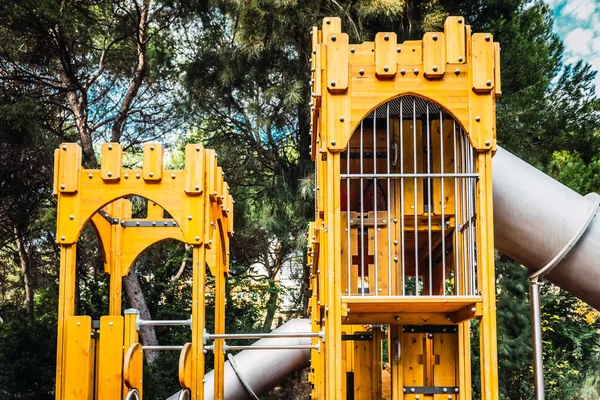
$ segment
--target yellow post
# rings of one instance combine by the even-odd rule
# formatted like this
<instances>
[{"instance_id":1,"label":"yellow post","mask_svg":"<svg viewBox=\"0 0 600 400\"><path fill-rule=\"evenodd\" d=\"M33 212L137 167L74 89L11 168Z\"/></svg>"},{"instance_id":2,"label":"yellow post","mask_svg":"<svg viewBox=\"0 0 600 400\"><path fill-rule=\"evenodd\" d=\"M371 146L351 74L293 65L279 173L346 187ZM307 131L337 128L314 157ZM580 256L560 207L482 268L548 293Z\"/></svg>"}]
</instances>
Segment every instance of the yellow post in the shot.
<instances>
[{"instance_id":1,"label":"yellow post","mask_svg":"<svg viewBox=\"0 0 600 400\"><path fill-rule=\"evenodd\" d=\"M66 325L68 317L74 316L75 271L76 267L76 245L61 245L59 292L58 331L56 389L56 399L60 400L64 399L64 389L66 370L65 350L67 345L66 340Z\"/></svg>"},{"instance_id":2,"label":"yellow post","mask_svg":"<svg viewBox=\"0 0 600 400\"><path fill-rule=\"evenodd\" d=\"M193 246L193 286L192 309L192 345L191 349L192 365L192 400L203 400L204 396L204 368L205 364L204 359L204 340L203 336L205 327L205 276L206 272L205 251L204 246Z\"/></svg>"}]
</instances>

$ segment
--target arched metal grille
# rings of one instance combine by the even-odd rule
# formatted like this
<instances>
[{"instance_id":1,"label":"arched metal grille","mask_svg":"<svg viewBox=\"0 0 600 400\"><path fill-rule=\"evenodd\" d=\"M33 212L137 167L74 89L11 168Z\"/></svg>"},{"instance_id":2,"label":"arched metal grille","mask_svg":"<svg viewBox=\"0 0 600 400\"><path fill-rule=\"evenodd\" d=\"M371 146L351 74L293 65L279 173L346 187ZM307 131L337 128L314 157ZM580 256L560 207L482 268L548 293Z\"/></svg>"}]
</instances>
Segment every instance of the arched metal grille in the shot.
<instances>
[{"instance_id":1,"label":"arched metal grille","mask_svg":"<svg viewBox=\"0 0 600 400\"><path fill-rule=\"evenodd\" d=\"M346 149L341 156L341 180L342 252L343 289L346 296L471 296L477 294L476 239L476 188L475 153L460 125L438 105L415 96L404 96L383 104L366 117L354 133Z\"/></svg>"}]
</instances>

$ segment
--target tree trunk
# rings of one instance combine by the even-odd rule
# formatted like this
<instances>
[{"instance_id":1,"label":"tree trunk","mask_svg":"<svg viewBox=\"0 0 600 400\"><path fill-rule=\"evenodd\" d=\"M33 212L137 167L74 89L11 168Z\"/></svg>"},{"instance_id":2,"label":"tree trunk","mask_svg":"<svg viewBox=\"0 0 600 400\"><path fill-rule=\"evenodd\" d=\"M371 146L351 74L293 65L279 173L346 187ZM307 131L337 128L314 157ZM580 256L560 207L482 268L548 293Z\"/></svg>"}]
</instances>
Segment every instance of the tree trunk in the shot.
<instances>
[{"instance_id":1,"label":"tree trunk","mask_svg":"<svg viewBox=\"0 0 600 400\"><path fill-rule=\"evenodd\" d=\"M272 325L275 314L277 309L277 305L279 293L279 290L276 286L276 281L273 279L269 279L269 297L266 304L267 312L263 325L263 332L270 332L272 329Z\"/></svg>"},{"instance_id":2,"label":"tree trunk","mask_svg":"<svg viewBox=\"0 0 600 400\"><path fill-rule=\"evenodd\" d=\"M19 257L19 261L23 277L25 295L27 315L33 320L34 315L33 292L31 284L30 274L29 267L29 263L25 247L23 241L22 234L17 225L15 223L14 227L14 231L17 247Z\"/></svg>"},{"instance_id":3,"label":"tree trunk","mask_svg":"<svg viewBox=\"0 0 600 400\"><path fill-rule=\"evenodd\" d=\"M151 320L151 315L143 294L141 288L139 280L133 268L132 268L127 276L124 277L123 282L127 295L129 299L130 307L137 309L140 313L140 318L144 320ZM159 344L156 336L155 330L153 326L142 326L140 329L140 340L143 345L148 346L155 346ZM157 351L144 351L146 361L150 364L154 362L158 355Z\"/></svg>"}]
</instances>

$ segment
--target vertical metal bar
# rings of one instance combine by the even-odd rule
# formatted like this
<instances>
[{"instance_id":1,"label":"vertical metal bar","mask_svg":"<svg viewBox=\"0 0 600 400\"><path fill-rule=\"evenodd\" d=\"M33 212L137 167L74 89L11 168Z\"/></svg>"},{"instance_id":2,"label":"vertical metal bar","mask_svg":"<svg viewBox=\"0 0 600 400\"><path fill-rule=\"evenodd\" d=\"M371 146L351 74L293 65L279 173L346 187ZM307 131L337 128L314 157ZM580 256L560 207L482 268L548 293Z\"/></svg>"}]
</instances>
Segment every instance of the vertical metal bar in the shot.
<instances>
[{"instance_id":1,"label":"vertical metal bar","mask_svg":"<svg viewBox=\"0 0 600 400\"><path fill-rule=\"evenodd\" d=\"M374 109L373 116L373 172L374 176L373 181L374 225L373 229L374 243L373 255L374 259L373 263L375 275L374 280L374 295L378 296L379 291L378 284L378 213L377 201L378 189L378 184L376 176L377 174L377 150L376 131L377 111Z\"/></svg>"},{"instance_id":2,"label":"vertical metal bar","mask_svg":"<svg viewBox=\"0 0 600 400\"><path fill-rule=\"evenodd\" d=\"M363 297L365 293L364 264L365 260L364 253L364 181L363 177L364 171L363 160L363 121L361 121L360 130L360 215L361 221L359 235L360 233L361 247L361 294Z\"/></svg>"},{"instance_id":3,"label":"vertical metal bar","mask_svg":"<svg viewBox=\"0 0 600 400\"><path fill-rule=\"evenodd\" d=\"M432 213L432 203L431 199L432 183L431 179L428 175L427 180L427 199L428 207L427 211L428 223L428 245L429 283L429 292L430 297L433 293L433 272L432 249L432 221L431 217ZM426 104L426 137L427 145L426 143L427 159L427 174L431 175L431 139L430 120L429 111L429 103Z\"/></svg>"},{"instance_id":4,"label":"vertical metal bar","mask_svg":"<svg viewBox=\"0 0 600 400\"><path fill-rule=\"evenodd\" d=\"M468 247L466 227L463 227L461 235L462 241L463 264L464 272L463 280L464 294L469 295L470 276L468 276L469 267L468 262ZM467 200L468 202L466 184L467 180L465 178L461 178L461 188L462 206L461 208L463 225L468 223L467 219L468 217ZM466 165L466 157L465 136L461 128L460 132L461 150L461 170L468 173L468 169Z\"/></svg>"},{"instance_id":5,"label":"vertical metal bar","mask_svg":"<svg viewBox=\"0 0 600 400\"><path fill-rule=\"evenodd\" d=\"M402 284L402 294L404 297L406 288L405 275L405 231L404 208L405 204L404 195L404 176L400 180L400 214L399 216L401 224L401 242ZM399 141L400 155L400 170L401 174L404 174L404 150L403 143L404 145L403 118L403 100L401 97L400 102L400 137Z\"/></svg>"},{"instance_id":6,"label":"vertical metal bar","mask_svg":"<svg viewBox=\"0 0 600 400\"><path fill-rule=\"evenodd\" d=\"M347 291L348 295L352 295L351 286L351 273L352 257L353 251L351 247L351 231L350 218L351 214L350 203L350 192L351 180L349 176L346 180L346 215L347 225L346 229L347 233L347 247L346 245L347 253L347 284L348 286ZM351 155L350 148L350 140L347 145L346 170L349 175L350 172L350 159Z\"/></svg>"},{"instance_id":7,"label":"vertical metal bar","mask_svg":"<svg viewBox=\"0 0 600 400\"><path fill-rule=\"evenodd\" d=\"M446 296L446 250L445 235L446 231L445 216L445 199L444 184L445 178L441 178L441 210L442 250L442 281L443 288L442 295ZM444 141L443 118L442 111L440 108L439 115L439 123L440 145L440 171L443 176L444 173Z\"/></svg>"},{"instance_id":8,"label":"vertical metal bar","mask_svg":"<svg viewBox=\"0 0 600 400\"><path fill-rule=\"evenodd\" d=\"M459 178L453 177L455 190L454 189L455 212L455 216L456 226L454 232L453 244L455 256L454 277L454 291L455 295L460 295L460 276L461 274L459 270L461 266L459 258L459 233L458 228L460 224L460 214L459 207L463 203L459 199L459 192L458 188ZM456 175L458 171L459 158L457 152L457 138L456 121L453 121L453 133L454 167L454 174Z\"/></svg>"},{"instance_id":9,"label":"vertical metal bar","mask_svg":"<svg viewBox=\"0 0 600 400\"><path fill-rule=\"evenodd\" d=\"M388 177L391 172L390 165L391 160L390 157L390 126L389 105L388 101L386 112L386 137L387 171L388 175L387 182L387 222L388 262L387 267L388 265L388 295L392 295L392 253L391 232L392 228L391 213L391 178Z\"/></svg>"},{"instance_id":10,"label":"vertical metal bar","mask_svg":"<svg viewBox=\"0 0 600 400\"><path fill-rule=\"evenodd\" d=\"M472 286L471 293L473 295L477 294L477 278L475 264L476 266L475 249L475 230L474 232L475 210L476 195L475 191L476 183L472 178L468 178L469 186L470 209L469 216L469 223L470 239L469 243L470 247L470 253L471 279ZM469 167L469 172L471 173L475 171L474 149L470 145L467 138L470 158Z\"/></svg>"},{"instance_id":11,"label":"vertical metal bar","mask_svg":"<svg viewBox=\"0 0 600 400\"><path fill-rule=\"evenodd\" d=\"M545 396L544 391L543 358L542 335L541 320L540 299L538 277L536 277L531 279L530 295L531 301L531 314L532 336L533 361L534 377L534 386L535 400L544 400Z\"/></svg>"},{"instance_id":12,"label":"vertical metal bar","mask_svg":"<svg viewBox=\"0 0 600 400\"><path fill-rule=\"evenodd\" d=\"M418 246L418 201L417 197L418 185L417 179L415 176L414 181L414 190L413 188L414 196L414 226L415 248L414 250L415 254L415 295L419 295L418 282L419 284ZM413 96L413 166L413 173L417 174L417 140L416 117L416 100Z\"/></svg>"}]
</instances>

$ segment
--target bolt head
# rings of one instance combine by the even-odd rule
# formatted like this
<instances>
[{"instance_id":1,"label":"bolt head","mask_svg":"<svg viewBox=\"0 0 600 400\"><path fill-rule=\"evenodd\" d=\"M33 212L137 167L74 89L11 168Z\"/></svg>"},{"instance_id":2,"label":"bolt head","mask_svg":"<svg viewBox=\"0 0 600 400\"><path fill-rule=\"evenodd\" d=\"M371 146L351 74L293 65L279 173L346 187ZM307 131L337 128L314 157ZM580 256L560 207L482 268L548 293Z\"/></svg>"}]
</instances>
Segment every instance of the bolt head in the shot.
<instances>
[{"instance_id":1,"label":"bolt head","mask_svg":"<svg viewBox=\"0 0 600 400\"><path fill-rule=\"evenodd\" d=\"M93 178L93 174L89 173L88 176L89 179L92 179Z\"/></svg>"},{"instance_id":2,"label":"bolt head","mask_svg":"<svg viewBox=\"0 0 600 400\"><path fill-rule=\"evenodd\" d=\"M65 145L64 145L61 147L63 148L61 149L66 151L67 150L67 146Z\"/></svg>"},{"instance_id":3,"label":"bolt head","mask_svg":"<svg viewBox=\"0 0 600 400\"><path fill-rule=\"evenodd\" d=\"M413 71L413 72L416 76L417 74L418 76L419 70L415 68Z\"/></svg>"},{"instance_id":4,"label":"bolt head","mask_svg":"<svg viewBox=\"0 0 600 400\"><path fill-rule=\"evenodd\" d=\"M352 48L350 49L351 53L355 53L355 48Z\"/></svg>"},{"instance_id":5,"label":"bolt head","mask_svg":"<svg viewBox=\"0 0 600 400\"><path fill-rule=\"evenodd\" d=\"M475 120L478 122L482 121L481 120L481 117L480 116L476 116Z\"/></svg>"},{"instance_id":6,"label":"bolt head","mask_svg":"<svg viewBox=\"0 0 600 400\"><path fill-rule=\"evenodd\" d=\"M384 68L384 72L388 72L389 71L389 67L388 66L384 66L383 70Z\"/></svg>"},{"instance_id":7,"label":"bolt head","mask_svg":"<svg viewBox=\"0 0 600 400\"><path fill-rule=\"evenodd\" d=\"M332 37L331 35L331 39L334 43L337 39L335 35L334 34Z\"/></svg>"},{"instance_id":8,"label":"bolt head","mask_svg":"<svg viewBox=\"0 0 600 400\"><path fill-rule=\"evenodd\" d=\"M458 19L457 23L458 22L460 24L464 23L463 22L463 20L462 19Z\"/></svg>"},{"instance_id":9,"label":"bolt head","mask_svg":"<svg viewBox=\"0 0 600 400\"><path fill-rule=\"evenodd\" d=\"M365 71L364 73L364 69L360 69L359 72L359 73L361 76L364 75Z\"/></svg>"},{"instance_id":10,"label":"bolt head","mask_svg":"<svg viewBox=\"0 0 600 400\"><path fill-rule=\"evenodd\" d=\"M439 40L438 39L438 36L437 35L433 35L432 39L435 41Z\"/></svg>"},{"instance_id":11,"label":"bolt head","mask_svg":"<svg viewBox=\"0 0 600 400\"><path fill-rule=\"evenodd\" d=\"M398 46L396 50L398 54L399 53L401 52L401 48L399 47Z\"/></svg>"},{"instance_id":12,"label":"bolt head","mask_svg":"<svg viewBox=\"0 0 600 400\"><path fill-rule=\"evenodd\" d=\"M128 174L124 174L124 178L127 179L128 179L129 175Z\"/></svg>"},{"instance_id":13,"label":"bolt head","mask_svg":"<svg viewBox=\"0 0 600 400\"><path fill-rule=\"evenodd\" d=\"M460 71L457 67L457 70L456 68L454 72L455 74L456 75L460 75Z\"/></svg>"},{"instance_id":14,"label":"bolt head","mask_svg":"<svg viewBox=\"0 0 600 400\"><path fill-rule=\"evenodd\" d=\"M485 39L488 43L491 39L491 38L488 34L485 38Z\"/></svg>"},{"instance_id":15,"label":"bolt head","mask_svg":"<svg viewBox=\"0 0 600 400\"><path fill-rule=\"evenodd\" d=\"M107 176L110 177L112 177L112 172L108 171L110 172L107 172Z\"/></svg>"},{"instance_id":16,"label":"bolt head","mask_svg":"<svg viewBox=\"0 0 600 400\"><path fill-rule=\"evenodd\" d=\"M110 144L108 147L108 150L112 150L113 148L112 144L111 146Z\"/></svg>"},{"instance_id":17,"label":"bolt head","mask_svg":"<svg viewBox=\"0 0 600 400\"><path fill-rule=\"evenodd\" d=\"M60 187L63 191L66 187L64 184L61 184Z\"/></svg>"},{"instance_id":18,"label":"bolt head","mask_svg":"<svg viewBox=\"0 0 600 400\"><path fill-rule=\"evenodd\" d=\"M136 179L140 179L140 174L136 174Z\"/></svg>"},{"instance_id":19,"label":"bolt head","mask_svg":"<svg viewBox=\"0 0 600 400\"><path fill-rule=\"evenodd\" d=\"M172 179L175 179L176 177L175 173L174 175L173 173L171 176Z\"/></svg>"},{"instance_id":20,"label":"bolt head","mask_svg":"<svg viewBox=\"0 0 600 400\"><path fill-rule=\"evenodd\" d=\"M339 122L344 122L345 120L344 116L341 116L339 120L341 121Z\"/></svg>"},{"instance_id":21,"label":"bolt head","mask_svg":"<svg viewBox=\"0 0 600 400\"><path fill-rule=\"evenodd\" d=\"M485 145L488 146L492 145L491 144L491 142L489 141L485 141Z\"/></svg>"},{"instance_id":22,"label":"bolt head","mask_svg":"<svg viewBox=\"0 0 600 400\"><path fill-rule=\"evenodd\" d=\"M331 20L330 19L326 19L325 23L326 21L326 24L330 24L331 22Z\"/></svg>"},{"instance_id":23,"label":"bolt head","mask_svg":"<svg viewBox=\"0 0 600 400\"><path fill-rule=\"evenodd\" d=\"M437 66L433 66L432 70L435 72L439 71L438 70L438 67Z\"/></svg>"},{"instance_id":24,"label":"bolt head","mask_svg":"<svg viewBox=\"0 0 600 400\"><path fill-rule=\"evenodd\" d=\"M190 220L192 220L192 215L188 215L187 219Z\"/></svg>"},{"instance_id":25,"label":"bolt head","mask_svg":"<svg viewBox=\"0 0 600 400\"><path fill-rule=\"evenodd\" d=\"M331 81L331 83L330 83L332 87L335 87L336 86L336 82L335 81Z\"/></svg>"},{"instance_id":26,"label":"bolt head","mask_svg":"<svg viewBox=\"0 0 600 400\"><path fill-rule=\"evenodd\" d=\"M386 41L389 41L389 36L386 34L384 37L385 42Z\"/></svg>"},{"instance_id":27,"label":"bolt head","mask_svg":"<svg viewBox=\"0 0 600 400\"><path fill-rule=\"evenodd\" d=\"M153 177L154 175L153 171L152 173L151 171L149 174L150 177Z\"/></svg>"},{"instance_id":28,"label":"bolt head","mask_svg":"<svg viewBox=\"0 0 600 400\"><path fill-rule=\"evenodd\" d=\"M198 237L197 235L195 238L196 241L199 241L200 239L199 235Z\"/></svg>"},{"instance_id":29,"label":"bolt head","mask_svg":"<svg viewBox=\"0 0 600 400\"><path fill-rule=\"evenodd\" d=\"M150 146L150 150L153 151L155 149L154 146Z\"/></svg>"},{"instance_id":30,"label":"bolt head","mask_svg":"<svg viewBox=\"0 0 600 400\"><path fill-rule=\"evenodd\" d=\"M67 239L66 238L65 236L61 236L61 240L63 241Z\"/></svg>"},{"instance_id":31,"label":"bolt head","mask_svg":"<svg viewBox=\"0 0 600 400\"><path fill-rule=\"evenodd\" d=\"M491 86L492 83L491 80L487 80L486 82L486 86Z\"/></svg>"},{"instance_id":32,"label":"bolt head","mask_svg":"<svg viewBox=\"0 0 600 400\"><path fill-rule=\"evenodd\" d=\"M336 145L336 141L334 140L333 140L330 142L332 146L335 146Z\"/></svg>"},{"instance_id":33,"label":"bolt head","mask_svg":"<svg viewBox=\"0 0 600 400\"><path fill-rule=\"evenodd\" d=\"M405 69L401 69L400 73L401 71L401 75L405 75L406 72Z\"/></svg>"},{"instance_id":34,"label":"bolt head","mask_svg":"<svg viewBox=\"0 0 600 400\"><path fill-rule=\"evenodd\" d=\"M462 62L463 61L463 57L461 56L459 56L458 59L459 62Z\"/></svg>"},{"instance_id":35,"label":"bolt head","mask_svg":"<svg viewBox=\"0 0 600 400\"><path fill-rule=\"evenodd\" d=\"M195 186L195 190L198 191L200 190L200 187L199 186Z\"/></svg>"}]
</instances>

